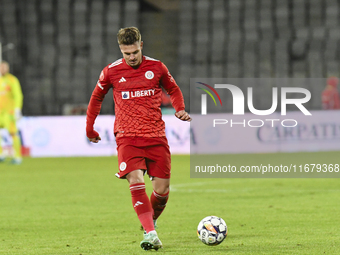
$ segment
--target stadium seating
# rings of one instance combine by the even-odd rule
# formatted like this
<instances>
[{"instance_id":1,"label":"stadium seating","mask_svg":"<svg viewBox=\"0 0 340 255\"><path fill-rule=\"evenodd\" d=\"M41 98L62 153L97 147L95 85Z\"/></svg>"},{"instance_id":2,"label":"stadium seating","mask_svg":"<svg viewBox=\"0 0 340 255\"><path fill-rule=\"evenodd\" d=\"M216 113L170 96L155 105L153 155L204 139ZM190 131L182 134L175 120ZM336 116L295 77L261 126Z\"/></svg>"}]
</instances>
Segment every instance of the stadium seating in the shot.
<instances>
[{"instance_id":1,"label":"stadium seating","mask_svg":"<svg viewBox=\"0 0 340 255\"><path fill-rule=\"evenodd\" d=\"M0 39L3 44L12 43L16 45L15 50L4 52L3 57L11 63L13 72L21 80L25 97L24 115L53 115L62 114L63 106L70 103L79 104L87 103L101 69L106 65L121 56L117 49L116 34L119 28L132 25L140 27L145 37L152 47L146 48L150 56L164 60L169 64L169 68L182 88L185 100L189 100L189 79L195 77L232 77L236 78L297 77L325 78L332 75L339 76L339 42L340 38L339 19L339 2L334 0L306 0L292 1L270 0L211 0L190 0L180 1L179 9L170 15L161 9L153 16L154 22L147 19L148 13L142 13L144 1L134 0L59 0L30 0L24 1L2 0L0 4ZM112 102L103 105L102 113L112 113ZM320 108L320 99L313 96L311 106L316 109ZM315 88L311 88L315 94L320 94L325 84L321 84ZM163 43L149 42L153 35ZM167 32L158 32L162 25ZM161 51L167 41L166 51Z\"/></svg>"}]
</instances>

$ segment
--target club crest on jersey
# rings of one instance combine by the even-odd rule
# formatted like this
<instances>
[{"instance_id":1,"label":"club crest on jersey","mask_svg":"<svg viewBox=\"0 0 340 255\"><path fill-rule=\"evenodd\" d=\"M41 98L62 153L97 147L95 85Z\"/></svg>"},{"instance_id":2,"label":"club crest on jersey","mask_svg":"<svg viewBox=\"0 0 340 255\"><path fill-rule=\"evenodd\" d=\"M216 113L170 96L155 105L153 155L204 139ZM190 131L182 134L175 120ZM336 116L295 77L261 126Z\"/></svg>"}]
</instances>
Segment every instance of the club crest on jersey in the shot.
<instances>
[{"instance_id":1,"label":"club crest on jersey","mask_svg":"<svg viewBox=\"0 0 340 255\"><path fill-rule=\"evenodd\" d=\"M121 92L122 94L122 99L129 99L130 98L130 94L129 91L123 91Z\"/></svg>"},{"instance_id":2,"label":"club crest on jersey","mask_svg":"<svg viewBox=\"0 0 340 255\"><path fill-rule=\"evenodd\" d=\"M151 79L155 78L154 77L154 73L152 71L148 71L145 73L145 77L150 80Z\"/></svg>"}]
</instances>

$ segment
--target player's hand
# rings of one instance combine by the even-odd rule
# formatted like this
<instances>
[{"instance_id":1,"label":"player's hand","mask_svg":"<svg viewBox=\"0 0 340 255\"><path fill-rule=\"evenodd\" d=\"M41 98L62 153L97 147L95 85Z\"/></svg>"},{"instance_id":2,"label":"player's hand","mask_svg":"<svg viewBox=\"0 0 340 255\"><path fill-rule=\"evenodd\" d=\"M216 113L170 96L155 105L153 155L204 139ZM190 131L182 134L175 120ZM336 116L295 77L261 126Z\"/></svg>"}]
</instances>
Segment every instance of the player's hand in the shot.
<instances>
[{"instance_id":1,"label":"player's hand","mask_svg":"<svg viewBox=\"0 0 340 255\"><path fill-rule=\"evenodd\" d=\"M101 137L99 136L95 138L88 138L90 142L97 143L101 140Z\"/></svg>"},{"instance_id":2,"label":"player's hand","mask_svg":"<svg viewBox=\"0 0 340 255\"><path fill-rule=\"evenodd\" d=\"M16 121L19 121L22 117L22 113L20 108L16 108L14 111L14 113Z\"/></svg>"},{"instance_id":3,"label":"player's hand","mask_svg":"<svg viewBox=\"0 0 340 255\"><path fill-rule=\"evenodd\" d=\"M175 116L178 118L183 121L188 121L189 123L192 119L188 113L184 110L182 110L177 112L176 111Z\"/></svg>"},{"instance_id":4,"label":"player's hand","mask_svg":"<svg viewBox=\"0 0 340 255\"><path fill-rule=\"evenodd\" d=\"M101 136L100 138L99 133L94 130L90 131L87 131L87 136L90 142L97 143L101 140Z\"/></svg>"}]
</instances>

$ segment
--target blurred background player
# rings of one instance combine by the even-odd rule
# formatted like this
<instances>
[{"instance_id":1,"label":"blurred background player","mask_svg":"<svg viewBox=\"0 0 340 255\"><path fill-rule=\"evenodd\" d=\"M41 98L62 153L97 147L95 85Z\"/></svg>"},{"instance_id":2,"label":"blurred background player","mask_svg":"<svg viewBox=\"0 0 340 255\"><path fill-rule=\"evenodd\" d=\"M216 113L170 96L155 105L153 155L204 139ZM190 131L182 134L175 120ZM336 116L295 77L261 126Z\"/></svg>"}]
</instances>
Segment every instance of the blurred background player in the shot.
<instances>
[{"instance_id":1,"label":"blurred background player","mask_svg":"<svg viewBox=\"0 0 340 255\"><path fill-rule=\"evenodd\" d=\"M5 61L0 62L0 128L6 129L9 133L12 139L13 151L13 158L10 162L14 164L19 164L22 162L21 147L21 142L20 138L18 134L17 121L21 118L22 114L21 114L23 103L23 96L20 84L18 79L13 75L9 73L9 64ZM4 161L5 159L2 146L2 139L0 139L0 162Z\"/></svg>"},{"instance_id":2,"label":"blurred background player","mask_svg":"<svg viewBox=\"0 0 340 255\"><path fill-rule=\"evenodd\" d=\"M331 77L327 79L327 84L325 89L323 90L322 95L322 108L325 110L340 109L340 98L339 93L337 88L339 81L337 77Z\"/></svg>"},{"instance_id":3,"label":"blurred background player","mask_svg":"<svg viewBox=\"0 0 340 255\"><path fill-rule=\"evenodd\" d=\"M144 229L144 240L139 244L145 250L162 248L162 244L155 230L155 222L165 208L169 194L171 157L167 139L165 135L165 124L162 118L161 108L162 98L162 86L170 96L172 105L176 111L175 116L184 121L191 121L190 115L185 111L184 99L181 91L165 65L160 61L142 55L143 44L139 30L135 27L127 27L118 31L118 44L124 57L103 68L99 78L91 97L87 112L87 136L91 142L97 143L101 139L99 135L93 128L94 122L100 111L103 100L109 89L113 89L116 117L114 127L117 145L119 170L117 177L128 180L132 199L132 204ZM150 198L146 195L144 176L146 171L152 181L153 191Z\"/></svg>"}]
</instances>

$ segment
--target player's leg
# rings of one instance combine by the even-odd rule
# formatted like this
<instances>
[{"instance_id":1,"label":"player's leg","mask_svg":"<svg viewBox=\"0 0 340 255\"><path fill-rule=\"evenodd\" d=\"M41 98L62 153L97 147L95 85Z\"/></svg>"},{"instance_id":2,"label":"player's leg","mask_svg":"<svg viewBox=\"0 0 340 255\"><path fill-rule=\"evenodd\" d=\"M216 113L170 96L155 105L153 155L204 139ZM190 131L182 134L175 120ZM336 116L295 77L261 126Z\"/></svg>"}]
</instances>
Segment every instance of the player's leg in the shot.
<instances>
[{"instance_id":1,"label":"player's leg","mask_svg":"<svg viewBox=\"0 0 340 255\"><path fill-rule=\"evenodd\" d=\"M126 177L130 185L130 189L132 200L132 204L143 227L147 233L154 230L153 222L152 217L152 209L150 201L146 193L145 185L143 176L144 172L143 170L136 170L127 174Z\"/></svg>"},{"instance_id":2,"label":"player's leg","mask_svg":"<svg viewBox=\"0 0 340 255\"><path fill-rule=\"evenodd\" d=\"M170 177L171 175L170 171L171 169L171 157L169 148L166 137L162 137L155 140L158 142L157 146L150 147L149 151L149 158L147 161L148 173L152 178L153 191L150 197L150 199L153 209L153 218L155 223L158 218L164 210L168 200L169 194Z\"/></svg>"},{"instance_id":3,"label":"player's leg","mask_svg":"<svg viewBox=\"0 0 340 255\"><path fill-rule=\"evenodd\" d=\"M125 137L116 139L118 156L119 172L115 175L120 178L125 178L129 181L133 207L142 225L145 230L144 239L139 245L145 250L154 249L158 249L162 247L162 244L158 237L156 232L154 229L153 221L152 217L153 211L148 195L146 193L144 179L144 172L147 168L145 157L145 147L144 140L139 140L134 138Z\"/></svg>"},{"instance_id":4,"label":"player's leg","mask_svg":"<svg viewBox=\"0 0 340 255\"><path fill-rule=\"evenodd\" d=\"M168 199L169 195L169 191L170 179L166 179L157 177L153 177L152 181L153 191L150 198L151 203L153 210L153 217L154 223L155 225L156 221L161 214L164 210L166 206Z\"/></svg>"},{"instance_id":5,"label":"player's leg","mask_svg":"<svg viewBox=\"0 0 340 255\"><path fill-rule=\"evenodd\" d=\"M15 164L20 164L22 161L21 144L21 140L19 135L18 130L15 119L15 116L10 116L10 120L8 130L9 128L9 132L12 138L13 148L14 153L12 163Z\"/></svg>"},{"instance_id":6,"label":"player's leg","mask_svg":"<svg viewBox=\"0 0 340 255\"><path fill-rule=\"evenodd\" d=\"M130 184L130 188L133 206L142 225L145 230L144 239L140 244L143 249L145 250L162 248L162 244L158 237L157 233L154 228L152 217L153 212L150 201L146 193L144 179L143 174L144 176L144 170L134 170L126 175L126 178Z\"/></svg>"},{"instance_id":7,"label":"player's leg","mask_svg":"<svg viewBox=\"0 0 340 255\"><path fill-rule=\"evenodd\" d=\"M152 209L150 201L146 193L144 179L144 170L140 169L147 169L144 156L144 151L136 146L134 140L130 138L116 138L117 145L119 172L115 175L120 178L126 178L129 183L133 206L142 225L144 229L148 232L154 230L152 218Z\"/></svg>"},{"instance_id":8,"label":"player's leg","mask_svg":"<svg viewBox=\"0 0 340 255\"><path fill-rule=\"evenodd\" d=\"M2 162L6 159L5 158L3 151L2 142L2 138L0 134L0 162ZM1 126L0 128L1 130Z\"/></svg>"},{"instance_id":9,"label":"player's leg","mask_svg":"<svg viewBox=\"0 0 340 255\"><path fill-rule=\"evenodd\" d=\"M0 162L2 162L6 159L5 158L3 150L3 146L2 148L3 144L2 138L0 135ZM4 127L4 112L3 114L0 110L0 129L3 129Z\"/></svg>"}]
</instances>

